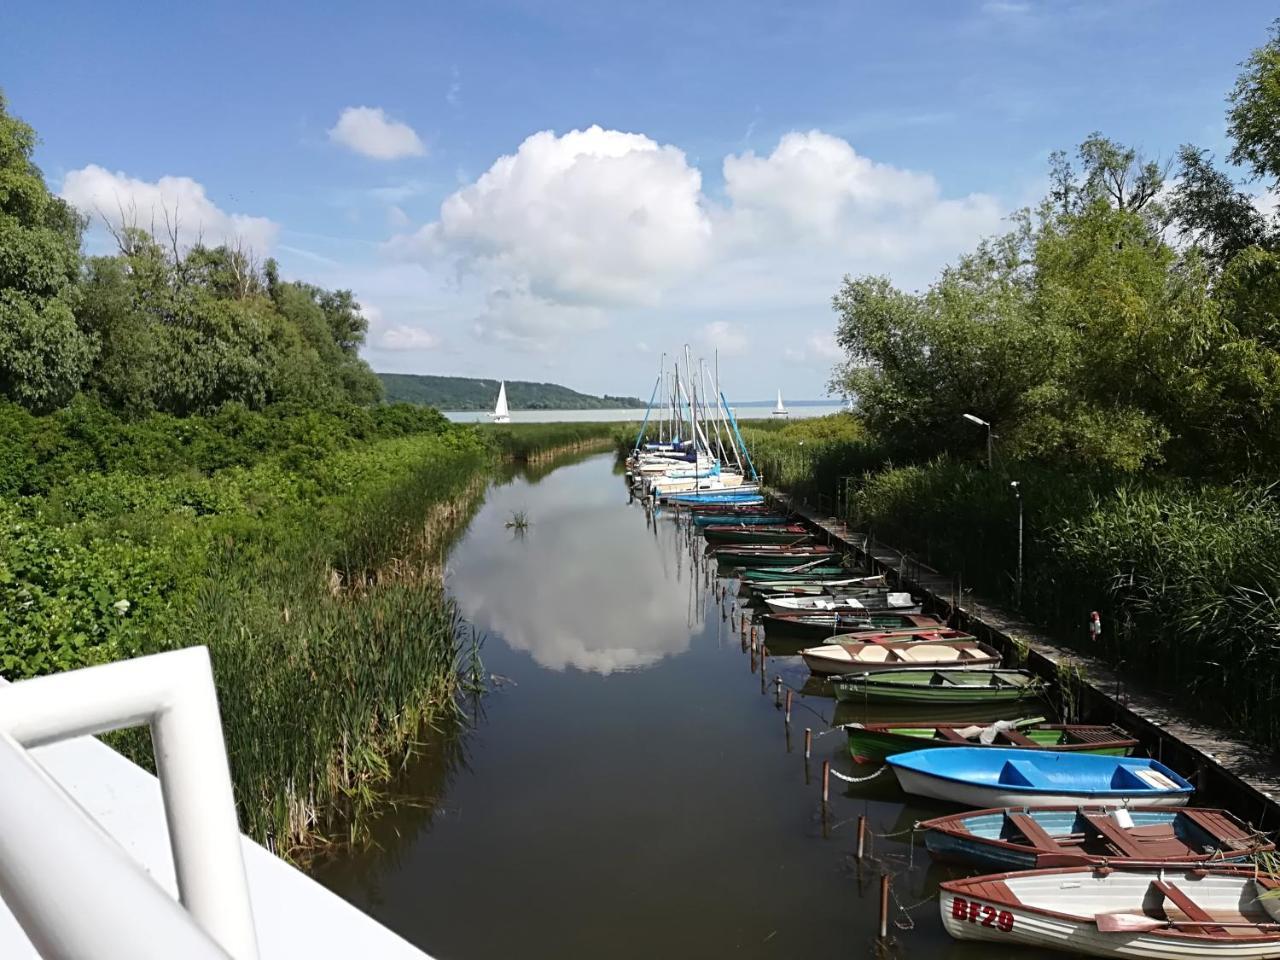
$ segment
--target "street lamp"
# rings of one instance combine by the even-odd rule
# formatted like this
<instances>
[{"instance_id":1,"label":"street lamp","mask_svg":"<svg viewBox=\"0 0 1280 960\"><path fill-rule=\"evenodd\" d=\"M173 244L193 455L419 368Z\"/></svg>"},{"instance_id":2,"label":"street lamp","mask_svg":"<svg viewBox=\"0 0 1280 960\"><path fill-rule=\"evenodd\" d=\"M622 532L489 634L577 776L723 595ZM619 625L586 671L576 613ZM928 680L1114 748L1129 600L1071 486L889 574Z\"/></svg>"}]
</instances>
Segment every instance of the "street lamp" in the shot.
<instances>
[{"instance_id":1,"label":"street lamp","mask_svg":"<svg viewBox=\"0 0 1280 960\"><path fill-rule=\"evenodd\" d=\"M989 471L992 467L992 424L970 413L963 413L963 418L977 425L985 428L987 432L987 464Z\"/></svg>"},{"instance_id":2,"label":"street lamp","mask_svg":"<svg viewBox=\"0 0 1280 960\"><path fill-rule=\"evenodd\" d=\"M1023 501L1020 486L1020 481L1014 480L1009 483L1017 500L1018 512L1017 562L1015 588L1015 605L1021 609L1023 582Z\"/></svg>"}]
</instances>

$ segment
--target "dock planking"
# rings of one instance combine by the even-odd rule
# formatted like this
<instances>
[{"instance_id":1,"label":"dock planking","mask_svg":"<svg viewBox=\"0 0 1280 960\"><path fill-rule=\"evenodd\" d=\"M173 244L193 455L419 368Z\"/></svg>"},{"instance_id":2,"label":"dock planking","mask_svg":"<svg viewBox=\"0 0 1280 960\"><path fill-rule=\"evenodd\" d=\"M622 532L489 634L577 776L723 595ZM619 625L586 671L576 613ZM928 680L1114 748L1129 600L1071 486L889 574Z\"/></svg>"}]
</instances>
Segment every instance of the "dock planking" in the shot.
<instances>
[{"instance_id":1,"label":"dock planking","mask_svg":"<svg viewBox=\"0 0 1280 960\"><path fill-rule=\"evenodd\" d=\"M1139 737L1151 755L1188 775L1201 794L1228 807L1260 829L1280 829L1280 766L1259 747L1236 738L1229 731L1183 717L1167 697L1118 675L1108 662L1057 644L1034 624L1015 613L968 594L957 598L955 580L898 550L876 542L784 494L774 494L776 499L876 572L890 576L898 586L925 598L925 611L937 613L1010 656L1019 648L1026 649L1026 668L1051 682L1057 682L1060 667L1074 667L1080 672L1083 705L1091 716L1099 719L1106 714Z\"/></svg>"}]
</instances>

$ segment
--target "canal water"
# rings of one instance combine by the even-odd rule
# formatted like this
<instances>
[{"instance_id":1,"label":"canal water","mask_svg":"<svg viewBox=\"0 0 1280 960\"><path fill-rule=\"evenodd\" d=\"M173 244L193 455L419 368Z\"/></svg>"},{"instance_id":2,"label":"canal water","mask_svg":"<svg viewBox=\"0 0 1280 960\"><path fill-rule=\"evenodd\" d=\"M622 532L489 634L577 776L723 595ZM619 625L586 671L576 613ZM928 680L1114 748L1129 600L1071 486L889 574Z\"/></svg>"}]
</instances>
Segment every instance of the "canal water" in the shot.
<instances>
[{"instance_id":1,"label":"canal water","mask_svg":"<svg viewBox=\"0 0 1280 960\"><path fill-rule=\"evenodd\" d=\"M911 824L945 810L905 804L889 772L857 786L832 779L831 801L824 813L819 782L822 761L853 775L841 733L818 735L810 762L803 758L804 728L827 731L835 702L818 694L797 694L789 732L775 697L774 676L802 690L808 674L797 657L769 657L763 694L756 664L716 590L718 583L681 525L631 504L611 456L599 454L533 479L525 475L495 486L450 558L448 583L465 616L487 635L482 654L493 688L475 704L476 724L460 741L430 748L398 779L398 806L375 825L376 847L337 856L317 869L318 880L440 960L733 957L755 958L892 956L962 960L1064 956L996 945L954 943L940 928L935 884L949 875L911 842ZM894 873L890 946L876 948L880 869ZM859 868L854 858L857 816L868 816L872 859ZM524 511L532 525L522 534L505 526L515 511Z\"/></svg>"}]
</instances>

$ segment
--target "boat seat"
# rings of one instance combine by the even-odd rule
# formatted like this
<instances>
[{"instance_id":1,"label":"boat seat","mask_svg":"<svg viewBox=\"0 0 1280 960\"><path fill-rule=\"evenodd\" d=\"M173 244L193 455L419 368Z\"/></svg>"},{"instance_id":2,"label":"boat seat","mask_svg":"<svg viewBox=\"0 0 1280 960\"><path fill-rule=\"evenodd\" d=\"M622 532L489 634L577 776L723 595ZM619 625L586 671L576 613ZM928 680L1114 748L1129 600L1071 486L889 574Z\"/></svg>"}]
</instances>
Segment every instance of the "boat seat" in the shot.
<instances>
[{"instance_id":1,"label":"boat seat","mask_svg":"<svg viewBox=\"0 0 1280 960\"><path fill-rule=\"evenodd\" d=\"M938 727L935 731L936 735L942 739L952 743L967 745L971 745L971 741L957 732L956 730L950 727Z\"/></svg>"},{"instance_id":2,"label":"boat seat","mask_svg":"<svg viewBox=\"0 0 1280 960\"><path fill-rule=\"evenodd\" d=\"M1051 836L1027 813L1009 811L1006 816L1010 823L1014 825L1033 846L1040 850L1057 852L1060 848L1057 841Z\"/></svg>"},{"instance_id":3,"label":"boat seat","mask_svg":"<svg viewBox=\"0 0 1280 960\"><path fill-rule=\"evenodd\" d=\"M1170 882L1156 879L1150 885L1189 920L1205 922L1202 926L1183 925L1178 929L1208 933L1225 934L1226 928L1211 923L1216 919L1197 904L1184 892ZM1168 909L1166 904L1166 914Z\"/></svg>"},{"instance_id":4,"label":"boat seat","mask_svg":"<svg viewBox=\"0 0 1280 960\"><path fill-rule=\"evenodd\" d=\"M1149 855L1137 842L1128 836L1110 818L1109 814L1084 811L1083 818L1122 856L1140 859Z\"/></svg>"},{"instance_id":5,"label":"boat seat","mask_svg":"<svg viewBox=\"0 0 1280 960\"><path fill-rule=\"evenodd\" d=\"M1029 761L1017 759L1005 760L997 779L998 785L1043 788L1049 786L1044 781L1040 771Z\"/></svg>"}]
</instances>

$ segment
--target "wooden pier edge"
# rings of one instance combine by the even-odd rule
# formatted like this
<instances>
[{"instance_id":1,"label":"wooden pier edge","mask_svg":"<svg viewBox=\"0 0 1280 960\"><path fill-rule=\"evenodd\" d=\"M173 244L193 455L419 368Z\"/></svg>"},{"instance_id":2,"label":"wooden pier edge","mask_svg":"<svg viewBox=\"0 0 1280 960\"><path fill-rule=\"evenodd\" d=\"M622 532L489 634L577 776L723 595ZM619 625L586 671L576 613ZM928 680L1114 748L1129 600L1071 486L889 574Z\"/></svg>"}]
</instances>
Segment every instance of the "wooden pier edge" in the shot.
<instances>
[{"instance_id":1,"label":"wooden pier edge","mask_svg":"<svg viewBox=\"0 0 1280 960\"><path fill-rule=\"evenodd\" d=\"M770 496L823 534L829 542L857 557L872 573L883 573L901 588L924 598L925 608L1000 650L1007 658L1026 651L1025 668L1056 686L1060 667L1077 667L1082 675L1080 686L1084 712L1100 721L1108 717L1138 736L1148 753L1189 778L1197 788L1196 804L1225 806L1260 830L1280 830L1280 766L1257 746L1241 741L1226 730L1182 718L1168 698L1120 676L1104 661L1055 644L1032 623L1003 608L969 596L954 597L955 580L894 549L870 539L784 493L770 491Z\"/></svg>"}]
</instances>

